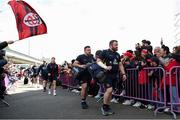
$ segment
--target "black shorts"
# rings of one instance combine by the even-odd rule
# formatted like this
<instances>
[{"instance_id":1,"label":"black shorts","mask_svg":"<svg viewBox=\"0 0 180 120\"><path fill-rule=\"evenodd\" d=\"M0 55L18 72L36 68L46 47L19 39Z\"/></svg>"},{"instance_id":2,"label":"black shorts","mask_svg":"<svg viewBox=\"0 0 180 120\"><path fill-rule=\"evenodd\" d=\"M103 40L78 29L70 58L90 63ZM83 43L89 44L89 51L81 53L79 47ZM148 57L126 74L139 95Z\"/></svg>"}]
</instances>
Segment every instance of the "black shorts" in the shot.
<instances>
[{"instance_id":1,"label":"black shorts","mask_svg":"<svg viewBox=\"0 0 180 120\"><path fill-rule=\"evenodd\" d=\"M118 75L114 74L115 75L107 75L106 80L104 82L105 87L108 88L113 87L113 89L116 88L117 84L119 78Z\"/></svg>"},{"instance_id":2,"label":"black shorts","mask_svg":"<svg viewBox=\"0 0 180 120\"><path fill-rule=\"evenodd\" d=\"M46 80L47 81L48 80L48 76L44 75L42 75L41 78L42 80Z\"/></svg>"},{"instance_id":3,"label":"black shorts","mask_svg":"<svg viewBox=\"0 0 180 120\"><path fill-rule=\"evenodd\" d=\"M79 83L79 85L83 84L84 83L88 83L89 84L92 79L91 74L87 71L89 70L84 70L77 78L77 79Z\"/></svg>"},{"instance_id":4,"label":"black shorts","mask_svg":"<svg viewBox=\"0 0 180 120\"><path fill-rule=\"evenodd\" d=\"M32 76L31 74L31 78L36 78L37 76L37 74L33 74Z\"/></svg>"},{"instance_id":5,"label":"black shorts","mask_svg":"<svg viewBox=\"0 0 180 120\"><path fill-rule=\"evenodd\" d=\"M57 76L49 76L48 81L50 82L57 81Z\"/></svg>"}]
</instances>

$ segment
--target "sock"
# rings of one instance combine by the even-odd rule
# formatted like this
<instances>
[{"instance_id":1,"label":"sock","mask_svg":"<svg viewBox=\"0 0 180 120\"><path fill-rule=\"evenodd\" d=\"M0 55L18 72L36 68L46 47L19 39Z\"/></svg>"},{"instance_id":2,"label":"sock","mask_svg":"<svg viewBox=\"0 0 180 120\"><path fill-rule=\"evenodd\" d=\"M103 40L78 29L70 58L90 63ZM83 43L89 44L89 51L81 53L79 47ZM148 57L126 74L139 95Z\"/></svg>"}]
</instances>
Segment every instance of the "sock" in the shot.
<instances>
[{"instance_id":1,"label":"sock","mask_svg":"<svg viewBox=\"0 0 180 120\"><path fill-rule=\"evenodd\" d=\"M80 102L86 102L86 99L84 98L80 100L82 101Z\"/></svg>"}]
</instances>

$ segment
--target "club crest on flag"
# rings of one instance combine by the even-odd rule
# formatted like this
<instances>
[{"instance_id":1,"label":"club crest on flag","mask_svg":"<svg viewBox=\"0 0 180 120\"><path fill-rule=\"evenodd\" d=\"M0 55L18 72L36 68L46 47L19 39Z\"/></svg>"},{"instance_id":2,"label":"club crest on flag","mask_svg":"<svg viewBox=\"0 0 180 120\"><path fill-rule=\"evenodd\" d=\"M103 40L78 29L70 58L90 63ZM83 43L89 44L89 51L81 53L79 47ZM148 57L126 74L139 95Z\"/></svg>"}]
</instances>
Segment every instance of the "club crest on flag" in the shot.
<instances>
[{"instance_id":1,"label":"club crest on flag","mask_svg":"<svg viewBox=\"0 0 180 120\"><path fill-rule=\"evenodd\" d=\"M42 22L39 16L40 15L38 15L34 13L27 13L29 14L25 15L24 20L23 19L24 24L30 27L32 27L37 26L42 24Z\"/></svg>"}]
</instances>

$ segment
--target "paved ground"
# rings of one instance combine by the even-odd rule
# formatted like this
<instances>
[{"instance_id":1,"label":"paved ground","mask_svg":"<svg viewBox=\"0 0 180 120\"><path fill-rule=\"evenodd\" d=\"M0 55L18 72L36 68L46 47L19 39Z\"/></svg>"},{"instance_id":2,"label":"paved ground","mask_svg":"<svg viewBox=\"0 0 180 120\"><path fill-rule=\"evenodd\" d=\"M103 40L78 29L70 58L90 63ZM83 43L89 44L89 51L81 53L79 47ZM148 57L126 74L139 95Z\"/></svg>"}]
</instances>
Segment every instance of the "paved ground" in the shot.
<instances>
[{"instance_id":1,"label":"paved ground","mask_svg":"<svg viewBox=\"0 0 180 120\"><path fill-rule=\"evenodd\" d=\"M102 116L100 110L101 102L97 103L95 99L89 97L88 99L89 109L85 110L80 109L80 104L79 95L75 93L70 92L66 89L58 88L57 92L57 96L48 95L47 93L43 93L41 89L39 88L37 89L28 85L25 86L21 83L19 83L17 89L15 93L17 93L9 96L6 96L6 100L10 103L10 107L3 106L5 105L1 103L0 104L0 119L35 119L33 118L40 119L60 119L64 118L65 119L67 118L72 119L76 118L77 119L83 119L87 118L90 119L94 118L99 119L97 118L104 119L102 118L111 119L147 119L153 119L157 118L160 119L167 118L165 119L171 118L171 116L166 114L159 114L156 118L153 114L153 111L149 111L144 109L135 108L130 106L126 106L119 104L112 104L112 107L115 112L115 114L110 116ZM179 115L178 118L180 118Z\"/></svg>"}]
</instances>

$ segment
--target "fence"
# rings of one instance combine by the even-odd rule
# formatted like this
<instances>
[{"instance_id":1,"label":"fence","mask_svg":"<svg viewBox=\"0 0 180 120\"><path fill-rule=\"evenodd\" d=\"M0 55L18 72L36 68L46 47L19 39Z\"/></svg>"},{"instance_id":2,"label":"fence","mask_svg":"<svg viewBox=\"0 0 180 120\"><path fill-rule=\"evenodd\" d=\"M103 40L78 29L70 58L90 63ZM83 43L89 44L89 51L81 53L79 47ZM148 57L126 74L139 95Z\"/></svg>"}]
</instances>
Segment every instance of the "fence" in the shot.
<instances>
[{"instance_id":1,"label":"fence","mask_svg":"<svg viewBox=\"0 0 180 120\"><path fill-rule=\"evenodd\" d=\"M167 72L161 67L148 67L143 69L139 71L139 70L135 68L126 70L127 78L127 79L123 84L125 91L126 91L124 96L123 97L128 99L132 99L138 101L139 101L145 104L151 104L155 105L156 109L155 108L154 114L157 115L157 113L160 109L165 110L163 109L168 108L170 109L170 113L172 113L174 118L176 118L176 116L175 112L180 113L180 101L179 97L180 93L180 66L175 66L171 68L169 72ZM68 87L77 88L77 81L75 81L72 77L68 77L68 75L64 75L66 76L62 76L61 80L62 84L68 86ZM116 93L115 96L117 96L121 97L120 93Z\"/></svg>"},{"instance_id":2,"label":"fence","mask_svg":"<svg viewBox=\"0 0 180 120\"><path fill-rule=\"evenodd\" d=\"M180 113L180 97L179 99L180 93L180 66L175 66L171 68L169 72L169 73L166 74L167 79L166 80L170 79L168 80L170 80L170 85L166 87L169 88L170 98L169 96L170 100L167 101L168 107L170 104L170 111L173 115L176 120L176 113Z\"/></svg>"}]
</instances>

